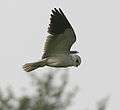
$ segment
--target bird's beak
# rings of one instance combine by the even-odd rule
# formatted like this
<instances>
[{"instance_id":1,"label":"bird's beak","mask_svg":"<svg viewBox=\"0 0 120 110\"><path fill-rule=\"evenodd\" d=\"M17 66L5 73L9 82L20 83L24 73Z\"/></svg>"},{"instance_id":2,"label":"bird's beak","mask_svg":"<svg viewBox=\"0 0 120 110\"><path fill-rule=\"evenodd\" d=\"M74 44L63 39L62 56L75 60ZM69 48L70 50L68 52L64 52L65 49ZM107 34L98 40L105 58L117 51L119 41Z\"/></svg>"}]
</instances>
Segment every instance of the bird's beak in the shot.
<instances>
[{"instance_id":1,"label":"bird's beak","mask_svg":"<svg viewBox=\"0 0 120 110\"><path fill-rule=\"evenodd\" d=\"M77 68L79 65L76 65Z\"/></svg>"}]
</instances>

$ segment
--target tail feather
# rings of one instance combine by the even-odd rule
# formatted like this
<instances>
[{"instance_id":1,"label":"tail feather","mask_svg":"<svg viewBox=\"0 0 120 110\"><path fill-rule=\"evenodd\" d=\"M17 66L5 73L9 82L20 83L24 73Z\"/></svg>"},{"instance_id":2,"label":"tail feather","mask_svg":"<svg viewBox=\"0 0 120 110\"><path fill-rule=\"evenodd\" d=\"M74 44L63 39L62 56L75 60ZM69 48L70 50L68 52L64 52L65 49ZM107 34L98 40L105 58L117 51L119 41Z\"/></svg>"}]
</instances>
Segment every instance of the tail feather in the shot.
<instances>
[{"instance_id":1,"label":"tail feather","mask_svg":"<svg viewBox=\"0 0 120 110\"><path fill-rule=\"evenodd\" d=\"M28 63L24 65L23 66L24 71L29 72L34 70L40 67L42 67L46 65L46 62L44 60L42 61L32 63Z\"/></svg>"}]
</instances>

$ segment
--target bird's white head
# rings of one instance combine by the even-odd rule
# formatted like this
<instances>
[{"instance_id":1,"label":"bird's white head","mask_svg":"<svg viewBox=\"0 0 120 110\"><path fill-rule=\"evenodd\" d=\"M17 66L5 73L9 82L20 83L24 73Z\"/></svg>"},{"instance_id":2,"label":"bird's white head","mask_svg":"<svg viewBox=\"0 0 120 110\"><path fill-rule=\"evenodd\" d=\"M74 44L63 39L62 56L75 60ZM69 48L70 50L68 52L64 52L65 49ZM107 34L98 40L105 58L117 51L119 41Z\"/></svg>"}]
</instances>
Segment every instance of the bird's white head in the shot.
<instances>
[{"instance_id":1,"label":"bird's white head","mask_svg":"<svg viewBox=\"0 0 120 110\"><path fill-rule=\"evenodd\" d=\"M78 67L81 63L81 59L80 56L76 55L74 55L74 66Z\"/></svg>"}]
</instances>

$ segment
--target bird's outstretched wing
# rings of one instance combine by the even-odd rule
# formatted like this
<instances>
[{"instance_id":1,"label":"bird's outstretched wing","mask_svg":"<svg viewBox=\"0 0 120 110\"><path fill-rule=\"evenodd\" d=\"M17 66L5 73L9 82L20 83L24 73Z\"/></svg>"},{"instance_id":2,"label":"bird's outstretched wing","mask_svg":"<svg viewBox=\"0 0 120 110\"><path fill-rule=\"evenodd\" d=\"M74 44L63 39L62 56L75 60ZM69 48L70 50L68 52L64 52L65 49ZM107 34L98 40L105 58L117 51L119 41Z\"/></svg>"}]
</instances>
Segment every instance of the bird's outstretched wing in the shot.
<instances>
[{"instance_id":1,"label":"bird's outstretched wing","mask_svg":"<svg viewBox=\"0 0 120 110\"><path fill-rule=\"evenodd\" d=\"M76 37L73 29L71 25L66 17L60 8L59 9L58 11L55 7L53 11L52 9L51 19L50 17L50 22L48 30L49 35L50 34L47 38L44 49L44 53L42 58L45 58L56 54L65 53L70 53L70 49L73 44L76 40Z\"/></svg>"}]
</instances>

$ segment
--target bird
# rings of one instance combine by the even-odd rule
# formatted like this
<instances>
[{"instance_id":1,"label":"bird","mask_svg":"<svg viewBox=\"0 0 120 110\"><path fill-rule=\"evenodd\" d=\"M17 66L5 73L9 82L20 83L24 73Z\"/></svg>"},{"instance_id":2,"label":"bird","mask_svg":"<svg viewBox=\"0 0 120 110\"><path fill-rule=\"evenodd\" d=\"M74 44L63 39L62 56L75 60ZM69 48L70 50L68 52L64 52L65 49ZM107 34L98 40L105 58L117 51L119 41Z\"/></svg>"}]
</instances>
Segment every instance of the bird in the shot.
<instances>
[{"instance_id":1,"label":"bird","mask_svg":"<svg viewBox=\"0 0 120 110\"><path fill-rule=\"evenodd\" d=\"M44 52L41 59L39 61L31 63L27 63L23 65L23 67L24 71L29 72L34 70L40 67L48 66L57 68L61 68L74 67L78 67L81 63L81 57L76 54L80 52L76 51L72 51L70 50L73 44L75 43L76 39L76 35L74 31L72 26L65 15L61 9L61 8L56 9L55 7L52 11L50 19L50 23L48 27L48 31L49 35L47 37L44 47Z\"/></svg>"}]
</instances>

